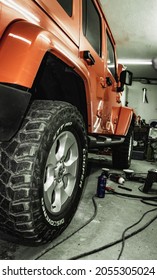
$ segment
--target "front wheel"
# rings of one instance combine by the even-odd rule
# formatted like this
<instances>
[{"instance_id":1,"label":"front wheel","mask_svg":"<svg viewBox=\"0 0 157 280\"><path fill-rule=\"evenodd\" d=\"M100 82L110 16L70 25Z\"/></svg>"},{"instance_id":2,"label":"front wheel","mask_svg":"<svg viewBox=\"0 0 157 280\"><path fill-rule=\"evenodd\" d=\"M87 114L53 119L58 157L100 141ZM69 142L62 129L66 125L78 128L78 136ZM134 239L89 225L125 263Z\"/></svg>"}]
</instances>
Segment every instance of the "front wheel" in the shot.
<instances>
[{"instance_id":1,"label":"front wheel","mask_svg":"<svg viewBox=\"0 0 157 280\"><path fill-rule=\"evenodd\" d=\"M113 168L119 169L128 168L130 167L131 163L132 154L133 146L133 128L131 125L126 136L125 140L122 144L114 146L112 149L112 162Z\"/></svg>"},{"instance_id":2,"label":"front wheel","mask_svg":"<svg viewBox=\"0 0 157 280\"><path fill-rule=\"evenodd\" d=\"M3 207L3 217L5 212L5 222L0 222L4 228L5 227L15 235L27 240L38 242L45 242L51 240L60 234L67 226L70 222L77 208L82 193L87 163L87 139L84 124L81 116L75 107L65 102L39 101L35 101L32 105L22 128L13 140L9 144L1 147L2 154L9 155L8 161L10 162L7 172L11 172L6 187L6 193L5 198L6 202Z\"/></svg>"}]
</instances>

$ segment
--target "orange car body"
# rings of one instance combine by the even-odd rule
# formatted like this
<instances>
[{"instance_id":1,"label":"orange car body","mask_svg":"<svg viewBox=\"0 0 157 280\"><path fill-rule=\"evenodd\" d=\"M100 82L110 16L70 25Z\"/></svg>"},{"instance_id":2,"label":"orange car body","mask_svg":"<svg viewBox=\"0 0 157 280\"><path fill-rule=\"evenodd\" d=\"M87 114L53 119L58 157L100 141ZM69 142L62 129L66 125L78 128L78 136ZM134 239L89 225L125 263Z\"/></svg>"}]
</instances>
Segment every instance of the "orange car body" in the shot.
<instances>
[{"instance_id":1,"label":"orange car body","mask_svg":"<svg viewBox=\"0 0 157 280\"><path fill-rule=\"evenodd\" d=\"M38 72L43 59L46 53L50 52L74 70L84 82L88 121L87 128L89 134L116 135L126 135L134 113L132 109L127 107L123 107L120 99L122 93L117 91L119 83L120 72L118 73L119 66L117 62L115 42L110 29L98 0L93 0L94 5L99 15L101 35L100 44L100 52L96 51L84 33L82 20L83 0L77 0L73 1L73 6L70 17L57 0L49 1L51 0L0 0L0 59L1 63L0 72L0 84L17 85L24 88L31 89ZM115 64L115 72L117 77L114 76L109 67L108 61L107 37L111 44L113 49ZM83 53L88 50L89 55L94 59L94 63L91 63L91 59L85 58Z\"/></svg>"}]
</instances>

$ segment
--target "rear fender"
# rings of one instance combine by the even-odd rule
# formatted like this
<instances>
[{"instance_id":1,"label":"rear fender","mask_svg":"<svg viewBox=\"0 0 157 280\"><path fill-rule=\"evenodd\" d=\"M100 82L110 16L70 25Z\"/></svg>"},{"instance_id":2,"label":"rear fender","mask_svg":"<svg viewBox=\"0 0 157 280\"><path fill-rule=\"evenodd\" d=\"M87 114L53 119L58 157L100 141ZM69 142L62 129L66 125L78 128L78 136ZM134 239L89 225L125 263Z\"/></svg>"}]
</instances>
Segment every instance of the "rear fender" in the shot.
<instances>
[{"instance_id":1,"label":"rear fender","mask_svg":"<svg viewBox=\"0 0 157 280\"><path fill-rule=\"evenodd\" d=\"M127 133L129 129L130 125L133 119L134 122L134 117L135 115L133 109L132 109L128 107L121 107L119 115L118 126L117 124L116 133L114 134L118 135L125 136Z\"/></svg>"},{"instance_id":2,"label":"rear fender","mask_svg":"<svg viewBox=\"0 0 157 280\"><path fill-rule=\"evenodd\" d=\"M1 63L0 72L0 83L6 83L17 84L26 87L31 88L32 84L40 66L42 60L46 52L49 51L51 52L70 66L70 67L75 68L76 72L85 80L89 76L88 71L78 57L78 47L63 34L65 36L62 41L56 36L52 33L43 29L39 26L33 24L29 22L23 20L19 20L19 21L12 23L6 30L1 39L0 46L0 59ZM87 80L87 85L90 86L90 82L91 81Z\"/></svg>"},{"instance_id":3,"label":"rear fender","mask_svg":"<svg viewBox=\"0 0 157 280\"><path fill-rule=\"evenodd\" d=\"M30 88L40 64L43 57L45 53L50 47L47 37L44 31L39 27L25 21L17 21L19 22L12 23L6 30L1 40L0 47L0 59L1 63L0 72L0 82L4 83L8 83L21 85Z\"/></svg>"},{"instance_id":4,"label":"rear fender","mask_svg":"<svg viewBox=\"0 0 157 280\"><path fill-rule=\"evenodd\" d=\"M4 33L1 39L0 44L0 60L1 64L0 71L0 83L15 84L20 85L27 88L31 88L32 86L46 52L51 52L59 58L69 66L73 68L78 75L83 79L86 90L86 94L88 117L89 126L91 122L91 88L90 77L89 72L79 57L79 50L77 46L63 33L61 37L61 30L59 38L56 36L57 32L54 24L54 28L55 35L43 29L39 26L33 24L29 22L22 20L18 21L10 24Z\"/></svg>"}]
</instances>

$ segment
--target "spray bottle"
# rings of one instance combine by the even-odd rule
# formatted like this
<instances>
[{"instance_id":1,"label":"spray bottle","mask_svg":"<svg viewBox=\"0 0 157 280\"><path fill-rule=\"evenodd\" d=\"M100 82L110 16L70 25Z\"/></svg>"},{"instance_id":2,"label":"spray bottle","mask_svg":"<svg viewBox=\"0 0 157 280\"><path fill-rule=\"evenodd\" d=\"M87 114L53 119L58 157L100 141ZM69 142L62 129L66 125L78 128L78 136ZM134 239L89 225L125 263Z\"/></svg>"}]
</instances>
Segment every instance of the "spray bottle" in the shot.
<instances>
[{"instance_id":1,"label":"spray bottle","mask_svg":"<svg viewBox=\"0 0 157 280\"><path fill-rule=\"evenodd\" d=\"M101 174L98 178L97 189L97 197L102 198L106 197L105 196L105 190L107 178L106 175L106 171L102 169L102 173Z\"/></svg>"}]
</instances>

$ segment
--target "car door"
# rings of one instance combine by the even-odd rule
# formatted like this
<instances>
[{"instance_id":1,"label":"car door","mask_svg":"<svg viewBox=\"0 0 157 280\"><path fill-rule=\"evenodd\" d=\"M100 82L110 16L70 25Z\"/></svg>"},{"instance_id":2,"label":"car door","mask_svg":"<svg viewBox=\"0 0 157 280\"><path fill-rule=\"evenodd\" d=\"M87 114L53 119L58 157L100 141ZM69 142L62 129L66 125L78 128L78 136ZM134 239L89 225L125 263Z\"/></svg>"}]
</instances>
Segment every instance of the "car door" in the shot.
<instances>
[{"instance_id":1,"label":"car door","mask_svg":"<svg viewBox=\"0 0 157 280\"><path fill-rule=\"evenodd\" d=\"M102 33L103 31L103 19L101 9L97 2L92 0L81 0L82 6L82 13L80 33L80 56L88 71L90 78L90 85L91 83L90 91L90 95L89 100L91 123L89 128L89 132L96 132L102 133L101 120L101 113L103 104L104 86L105 81L104 78L104 62L102 49L103 39Z\"/></svg>"},{"instance_id":2,"label":"car door","mask_svg":"<svg viewBox=\"0 0 157 280\"><path fill-rule=\"evenodd\" d=\"M121 105L121 92L117 92L118 79L118 75L116 52L115 43L111 32L107 24L105 24L105 29L106 49L106 55L105 57L106 61L105 65L106 65L105 71L106 83L106 88L104 96L103 117L103 121L102 119L105 134L115 134L116 128L118 123L118 119Z\"/></svg>"}]
</instances>

